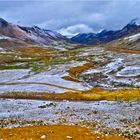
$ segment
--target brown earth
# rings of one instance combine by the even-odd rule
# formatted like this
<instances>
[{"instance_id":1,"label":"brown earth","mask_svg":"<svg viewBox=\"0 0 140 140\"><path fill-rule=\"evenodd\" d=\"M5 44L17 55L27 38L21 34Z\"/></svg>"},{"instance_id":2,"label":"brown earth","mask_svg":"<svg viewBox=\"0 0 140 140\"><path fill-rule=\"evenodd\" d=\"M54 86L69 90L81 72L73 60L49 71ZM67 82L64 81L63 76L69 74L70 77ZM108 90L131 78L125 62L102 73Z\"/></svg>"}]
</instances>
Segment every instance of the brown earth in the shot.
<instances>
[{"instance_id":1,"label":"brown earth","mask_svg":"<svg viewBox=\"0 0 140 140\"><path fill-rule=\"evenodd\" d=\"M129 139L117 136L102 136L92 133L93 132L89 129L76 126L57 125L51 125L49 126L30 126L18 128L9 129L0 129L0 139L7 140L42 140L40 139L49 140L85 140L127 140Z\"/></svg>"}]
</instances>

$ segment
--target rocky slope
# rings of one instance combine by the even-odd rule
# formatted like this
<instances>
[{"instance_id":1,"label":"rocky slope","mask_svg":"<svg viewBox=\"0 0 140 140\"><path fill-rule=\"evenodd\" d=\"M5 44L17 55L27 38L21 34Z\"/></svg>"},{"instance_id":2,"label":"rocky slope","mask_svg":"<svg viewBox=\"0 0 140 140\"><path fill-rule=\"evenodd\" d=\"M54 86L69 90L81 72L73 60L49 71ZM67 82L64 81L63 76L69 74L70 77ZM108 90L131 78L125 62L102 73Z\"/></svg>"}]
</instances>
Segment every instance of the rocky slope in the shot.
<instances>
[{"instance_id":1,"label":"rocky slope","mask_svg":"<svg viewBox=\"0 0 140 140\"><path fill-rule=\"evenodd\" d=\"M7 45L5 44L6 47L9 43L9 46L13 46L18 44L19 42L19 46L25 45L25 46L29 44L29 45L31 44L44 45L48 45L56 41L59 41L64 42L68 41L67 38L58 33L54 31L42 29L36 26L30 27L24 27L10 23L1 18L0 19L0 40L7 40ZM10 44L14 43L13 44L13 45ZM1 41L0 42L2 45Z\"/></svg>"},{"instance_id":2,"label":"rocky slope","mask_svg":"<svg viewBox=\"0 0 140 140\"><path fill-rule=\"evenodd\" d=\"M107 50L119 52L132 53L132 54L135 53L140 54L140 32L136 33L132 35L116 40L115 40L104 45L101 46L105 47Z\"/></svg>"}]
</instances>

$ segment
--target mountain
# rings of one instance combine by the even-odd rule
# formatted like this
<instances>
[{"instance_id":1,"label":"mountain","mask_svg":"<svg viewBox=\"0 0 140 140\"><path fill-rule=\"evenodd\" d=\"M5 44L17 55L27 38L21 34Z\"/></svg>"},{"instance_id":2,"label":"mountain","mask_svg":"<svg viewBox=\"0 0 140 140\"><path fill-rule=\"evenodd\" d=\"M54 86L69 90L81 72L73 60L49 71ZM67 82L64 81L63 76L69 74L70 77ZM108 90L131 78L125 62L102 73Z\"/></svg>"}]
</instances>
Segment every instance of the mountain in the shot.
<instances>
[{"instance_id":1,"label":"mountain","mask_svg":"<svg viewBox=\"0 0 140 140\"><path fill-rule=\"evenodd\" d=\"M5 20L1 18L0 19L0 32L1 40L4 36L6 40L6 36L8 41L10 39L11 43L13 39L15 41L22 42L23 44L23 42L31 44L48 45L56 41L65 41L63 42L67 41L67 38L58 33L54 31L42 29L36 26L30 27L25 27L17 25L10 23Z\"/></svg>"},{"instance_id":2,"label":"mountain","mask_svg":"<svg viewBox=\"0 0 140 140\"><path fill-rule=\"evenodd\" d=\"M113 48L112 46L116 45L114 49L119 46L118 42L119 42L125 46L129 46L130 42L127 40L129 39L125 40L123 38L139 34L140 30L140 25L137 25L136 20L133 20L120 30L112 31L103 30L102 32L98 33L89 33L79 34L71 39L71 41L64 36L54 31L50 30L42 29L36 26L31 27L27 27L14 24L10 23L5 20L1 18L0 19L0 48L11 49L11 50L17 48L15 49L22 47L34 47L32 46L45 47L43 46L50 47L56 49L63 50L75 47L77 43L89 45L105 44L108 43L109 49ZM112 42L113 40L113 45L109 42ZM130 44L137 44L135 43L134 42ZM139 45L139 41L137 41L138 43Z\"/></svg>"},{"instance_id":3,"label":"mountain","mask_svg":"<svg viewBox=\"0 0 140 140\"><path fill-rule=\"evenodd\" d=\"M36 26L30 27L26 27L18 26L19 28L27 33L32 35L32 37L34 40L44 44L45 44L49 43L45 41L50 41L50 42L55 40L56 41L65 41L68 39L64 36L63 36L60 34L54 31L43 29L40 28ZM40 37L37 39L33 37L35 37Z\"/></svg>"},{"instance_id":4,"label":"mountain","mask_svg":"<svg viewBox=\"0 0 140 140\"><path fill-rule=\"evenodd\" d=\"M71 42L72 41L76 43L91 45L106 43L120 38L136 33L140 31L140 27L138 24L137 26L136 19L133 20L124 27L122 29L114 31L110 31L104 30L101 32L96 34L94 33L89 33L79 34L71 38Z\"/></svg>"},{"instance_id":5,"label":"mountain","mask_svg":"<svg viewBox=\"0 0 140 140\"><path fill-rule=\"evenodd\" d=\"M125 37L122 38L117 40L114 40L105 44L101 44L101 46L105 48L106 50L113 51L121 53L125 52L123 53L131 53L140 54L140 32L138 33L136 33L132 35Z\"/></svg>"}]
</instances>

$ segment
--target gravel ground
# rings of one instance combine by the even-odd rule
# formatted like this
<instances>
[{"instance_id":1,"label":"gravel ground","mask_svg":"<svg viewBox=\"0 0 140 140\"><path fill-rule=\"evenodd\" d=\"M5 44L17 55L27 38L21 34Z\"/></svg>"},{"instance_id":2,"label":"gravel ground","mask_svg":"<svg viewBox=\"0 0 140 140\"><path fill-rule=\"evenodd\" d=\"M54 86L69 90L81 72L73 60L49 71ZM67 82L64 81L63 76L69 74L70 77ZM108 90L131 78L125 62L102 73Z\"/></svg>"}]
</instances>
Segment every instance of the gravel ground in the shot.
<instances>
[{"instance_id":1,"label":"gravel ground","mask_svg":"<svg viewBox=\"0 0 140 140\"><path fill-rule=\"evenodd\" d=\"M140 136L140 124L139 120L140 112L140 102L124 102L106 101L84 102L80 102L60 101L62 102L54 101L47 101L25 100L3 99L1 99L0 102L0 119L1 121L0 126L3 127L14 127L33 124L61 124L82 125L88 127L92 127L96 131L105 134L112 134L121 135L129 137L139 138ZM95 126L96 123L96 128Z\"/></svg>"}]
</instances>

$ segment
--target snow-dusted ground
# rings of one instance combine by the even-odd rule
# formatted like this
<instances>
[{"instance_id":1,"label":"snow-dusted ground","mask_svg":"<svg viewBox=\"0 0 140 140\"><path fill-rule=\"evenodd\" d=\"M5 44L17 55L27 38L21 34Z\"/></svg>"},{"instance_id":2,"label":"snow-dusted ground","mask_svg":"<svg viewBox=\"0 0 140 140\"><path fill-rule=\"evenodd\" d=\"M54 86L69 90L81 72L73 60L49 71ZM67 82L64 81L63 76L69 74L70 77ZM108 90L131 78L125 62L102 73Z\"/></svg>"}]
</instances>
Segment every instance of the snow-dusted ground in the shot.
<instances>
[{"instance_id":1,"label":"snow-dusted ground","mask_svg":"<svg viewBox=\"0 0 140 140\"><path fill-rule=\"evenodd\" d=\"M88 48L79 54L79 56L85 56L94 55L99 56L103 54L104 52L103 48L100 48L94 47L92 48Z\"/></svg>"},{"instance_id":2,"label":"snow-dusted ground","mask_svg":"<svg viewBox=\"0 0 140 140\"><path fill-rule=\"evenodd\" d=\"M50 86L45 84L44 85L40 84L15 84L13 85L1 85L0 88L0 94L10 93L21 92L33 93L37 92L42 93L40 92L55 93L63 93L67 91L71 91L66 89L60 88L58 88L54 86Z\"/></svg>"},{"instance_id":3,"label":"snow-dusted ground","mask_svg":"<svg viewBox=\"0 0 140 140\"><path fill-rule=\"evenodd\" d=\"M0 120L15 119L31 121L35 120L36 121L42 121L47 124L51 124L66 123L70 124L77 123L84 121L90 122L97 123L103 127L108 128L115 128L124 129L124 130L128 129L129 125L135 124L135 129L136 129L138 117L140 116L140 102L121 102L107 101L85 102L75 102L63 101L59 102L55 101L46 101L24 100L2 99L0 101ZM20 125L17 120L17 124L8 124L9 128L11 126L17 125L16 126Z\"/></svg>"},{"instance_id":4,"label":"snow-dusted ground","mask_svg":"<svg viewBox=\"0 0 140 140\"><path fill-rule=\"evenodd\" d=\"M67 119L68 122L79 122L83 120L92 121L96 121L94 122L101 121L107 121L103 123L106 124L111 127L119 127L123 124L116 122L122 119L124 119L133 120L138 118L140 114L140 103L138 102L132 102L128 103L122 102L104 101L90 102L73 102L65 101L59 102L45 101L25 100L2 99L1 99L0 110L1 111L0 115L0 119L12 118L13 119L20 118L28 120L42 120L50 122L54 122L59 123L63 117L63 116L67 115L66 119ZM93 114L96 110L97 114ZM75 114L74 116L70 117L72 115L70 114ZM109 117L108 119L104 119L105 117ZM44 106L44 108L42 107L40 106ZM107 122L110 121L110 123Z\"/></svg>"},{"instance_id":5,"label":"snow-dusted ground","mask_svg":"<svg viewBox=\"0 0 140 140\"><path fill-rule=\"evenodd\" d=\"M28 76L30 72L30 70L25 69L15 70L17 69L13 70L1 70L0 73L0 83L5 82L10 82L26 77L24 76Z\"/></svg>"},{"instance_id":6,"label":"snow-dusted ground","mask_svg":"<svg viewBox=\"0 0 140 140\"><path fill-rule=\"evenodd\" d=\"M15 92L41 92L58 93L62 93L67 91L78 90L86 90L91 88L91 86L97 86L110 89L133 87L140 87L140 77L139 79L140 71L140 55L138 54L132 54L118 53L120 54L105 51L101 48L88 48L77 54L79 56L81 55L85 57L86 56L92 56L94 60L95 61L99 63L99 66L94 67L82 73L82 76L86 75L90 75L86 78L85 82L76 82L65 80L61 77L68 75L67 70L68 70L72 67L82 65L86 63L86 61L80 62L74 61L69 64L60 65L56 65L54 66L49 70L48 71L35 74L29 70L24 69L18 70L1 70L0 73L0 93ZM106 64L100 66L102 62Z\"/></svg>"},{"instance_id":7,"label":"snow-dusted ground","mask_svg":"<svg viewBox=\"0 0 140 140\"><path fill-rule=\"evenodd\" d=\"M92 68L83 73L82 75L88 75L90 76L86 79L89 79L89 84L93 86L98 86L111 89L114 88L120 88L135 87L139 87L140 85L140 77L139 79L140 73L140 55L138 54L129 54L121 53L123 54L111 53L110 54L108 63L102 66L96 67L97 68Z\"/></svg>"},{"instance_id":8,"label":"snow-dusted ground","mask_svg":"<svg viewBox=\"0 0 140 140\"><path fill-rule=\"evenodd\" d=\"M17 70L4 70L0 71L0 93L15 92L41 92L58 93L63 93L67 91L80 90L86 90L90 88L88 87L82 83L79 83L71 81L64 80L62 77L67 75L69 74L65 71L69 68L73 66L80 65L84 64L85 62L83 63L76 63L69 65L65 65L59 66L51 70L46 72L42 72L37 74L35 74L29 70L23 70L25 69Z\"/></svg>"},{"instance_id":9,"label":"snow-dusted ground","mask_svg":"<svg viewBox=\"0 0 140 140\"><path fill-rule=\"evenodd\" d=\"M123 69L119 72L118 71L117 76L122 76L127 77L136 76L140 75L140 66L138 65L139 66L135 65L133 66L132 64L132 66L128 66Z\"/></svg>"}]
</instances>

